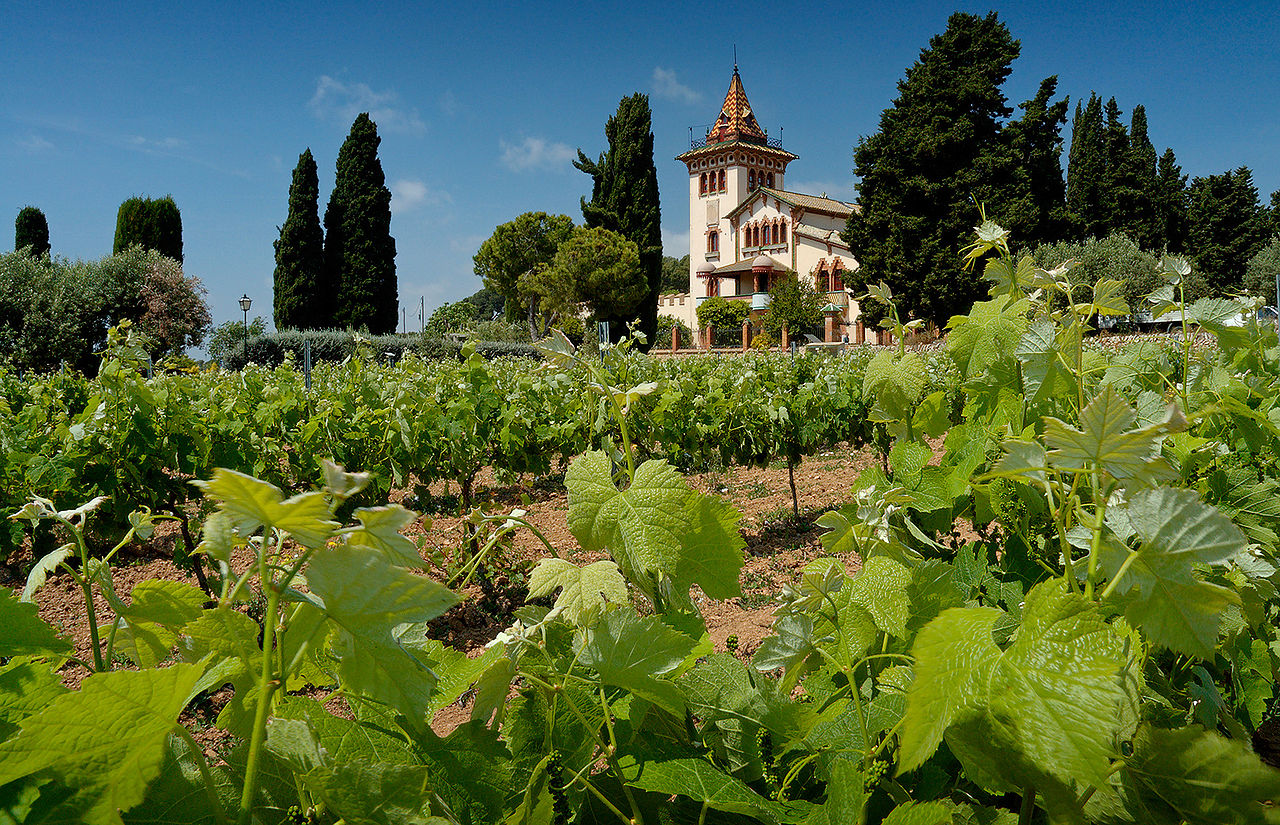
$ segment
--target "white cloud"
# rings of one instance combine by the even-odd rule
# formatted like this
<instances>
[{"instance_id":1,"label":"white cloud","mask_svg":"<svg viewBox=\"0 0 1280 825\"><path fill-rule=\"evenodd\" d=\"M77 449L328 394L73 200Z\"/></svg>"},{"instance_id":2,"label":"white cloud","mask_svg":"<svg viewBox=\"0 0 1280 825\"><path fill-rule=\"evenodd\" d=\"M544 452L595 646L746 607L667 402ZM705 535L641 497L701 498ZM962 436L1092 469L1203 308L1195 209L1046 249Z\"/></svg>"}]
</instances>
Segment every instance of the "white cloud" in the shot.
<instances>
[{"instance_id":1,"label":"white cloud","mask_svg":"<svg viewBox=\"0 0 1280 825\"><path fill-rule=\"evenodd\" d=\"M392 206L397 211L407 211L420 206L435 206L452 202L451 196L446 192L433 189L421 180L411 179L401 179L392 183L390 187L393 195Z\"/></svg>"},{"instance_id":2,"label":"white cloud","mask_svg":"<svg viewBox=\"0 0 1280 825\"><path fill-rule=\"evenodd\" d=\"M398 94L393 91L375 91L365 83L348 83L323 74L318 80L315 92L309 103L312 113L320 119L333 119L349 122L362 112L367 112L380 129L416 134L425 131L426 125L420 118L417 110L398 106Z\"/></svg>"},{"instance_id":3,"label":"white cloud","mask_svg":"<svg viewBox=\"0 0 1280 825\"><path fill-rule=\"evenodd\" d=\"M128 137L128 142L134 147L146 151L154 151L169 152L184 147L186 142L177 138L169 137L157 140L138 135Z\"/></svg>"},{"instance_id":4,"label":"white cloud","mask_svg":"<svg viewBox=\"0 0 1280 825\"><path fill-rule=\"evenodd\" d=\"M575 151L566 144L558 142L550 142L540 137L526 137L521 143L511 143L501 138L499 142L502 153L500 159L502 163L513 171L520 172L535 169L554 169L563 168L566 164L577 156Z\"/></svg>"},{"instance_id":5,"label":"white cloud","mask_svg":"<svg viewBox=\"0 0 1280 825\"><path fill-rule=\"evenodd\" d=\"M54 144L43 137L35 134L31 134L24 138L20 138L15 141L18 146L28 152L35 154L51 150L55 148Z\"/></svg>"},{"instance_id":6,"label":"white cloud","mask_svg":"<svg viewBox=\"0 0 1280 825\"><path fill-rule=\"evenodd\" d=\"M694 104L700 102L702 97L699 93L678 81L675 71L656 66L653 71L652 80L653 92L655 96L672 99L688 104Z\"/></svg>"}]
</instances>

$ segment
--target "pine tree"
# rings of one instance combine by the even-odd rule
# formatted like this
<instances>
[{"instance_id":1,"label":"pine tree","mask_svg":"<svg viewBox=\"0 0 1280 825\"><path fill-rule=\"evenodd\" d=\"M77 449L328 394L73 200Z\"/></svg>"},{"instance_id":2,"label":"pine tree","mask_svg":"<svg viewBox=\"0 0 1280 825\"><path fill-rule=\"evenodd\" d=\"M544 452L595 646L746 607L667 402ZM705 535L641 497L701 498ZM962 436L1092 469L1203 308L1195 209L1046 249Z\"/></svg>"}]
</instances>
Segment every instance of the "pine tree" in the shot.
<instances>
[{"instance_id":1,"label":"pine tree","mask_svg":"<svg viewBox=\"0 0 1280 825\"><path fill-rule=\"evenodd\" d=\"M1057 87L1057 76L1052 76L1042 81L1037 96L1019 105L1024 115L1004 128L1003 136L1009 152L1008 190L1012 191L1002 203L995 204L1001 224L1010 230L1020 245L1032 246L1058 240L1070 234L1071 222L1066 208L1065 187L1061 163L1062 142L1061 129L1066 121L1068 103L1066 99L1050 104Z\"/></svg>"},{"instance_id":2,"label":"pine tree","mask_svg":"<svg viewBox=\"0 0 1280 825\"><path fill-rule=\"evenodd\" d=\"M1126 170L1124 178L1131 188L1125 195L1114 229L1125 232L1137 242L1142 249L1157 250L1164 248L1167 241L1156 205L1157 179L1157 156L1148 135L1145 108L1139 104L1133 108L1128 139L1128 150L1124 159Z\"/></svg>"},{"instance_id":3,"label":"pine tree","mask_svg":"<svg viewBox=\"0 0 1280 825\"><path fill-rule=\"evenodd\" d=\"M322 292L323 247L324 238L318 215L319 188L317 166L308 147L301 155L293 173L289 194L288 216L274 245L276 266L274 273L274 321L277 328L315 329L324 327L328 311L329 296Z\"/></svg>"},{"instance_id":4,"label":"pine tree","mask_svg":"<svg viewBox=\"0 0 1280 825\"><path fill-rule=\"evenodd\" d=\"M181 263L183 259L182 225L180 212L171 195L158 199L135 197L126 200L119 207L112 254L117 254L134 245L156 251Z\"/></svg>"},{"instance_id":5,"label":"pine tree","mask_svg":"<svg viewBox=\"0 0 1280 825\"><path fill-rule=\"evenodd\" d=\"M637 93L621 100L616 114L607 121L605 129L609 149L593 162L580 149L575 167L593 177L592 200L582 199L582 211L587 228L604 228L618 233L638 246L641 267L647 287L642 300L631 310L615 307L614 314L600 319L610 321L610 335L616 338L625 333L626 323L638 317L649 346L654 343L657 329L657 304L662 282L662 252L659 192L653 153L654 139L651 128L651 113L647 95Z\"/></svg>"},{"instance_id":6,"label":"pine tree","mask_svg":"<svg viewBox=\"0 0 1280 825\"><path fill-rule=\"evenodd\" d=\"M1269 233L1272 236L1280 236L1280 189L1271 194L1270 199L1270 212Z\"/></svg>"},{"instance_id":7,"label":"pine tree","mask_svg":"<svg viewBox=\"0 0 1280 825\"><path fill-rule=\"evenodd\" d=\"M394 332L399 319L398 290L395 263L395 239L390 235L391 197L377 153L380 141L375 124L365 112L356 118L338 154L334 189L325 212L324 273L321 286L335 296L332 314L323 320L326 325L359 329L366 328L374 335Z\"/></svg>"},{"instance_id":8,"label":"pine tree","mask_svg":"<svg viewBox=\"0 0 1280 825\"><path fill-rule=\"evenodd\" d=\"M1103 202L1103 179L1106 173L1107 162L1102 119L1101 99L1092 92L1090 98L1083 110L1078 103L1073 121L1072 138L1067 169L1067 206L1076 221L1082 236L1105 237L1108 229L1108 217Z\"/></svg>"},{"instance_id":9,"label":"pine tree","mask_svg":"<svg viewBox=\"0 0 1280 825\"><path fill-rule=\"evenodd\" d=\"M1222 174L1194 178L1188 192L1189 247L1195 268L1206 280L1212 293L1222 294L1242 286L1248 261L1266 244L1264 212L1249 168L1242 167Z\"/></svg>"},{"instance_id":10,"label":"pine tree","mask_svg":"<svg viewBox=\"0 0 1280 825\"><path fill-rule=\"evenodd\" d=\"M898 85L898 97L881 115L878 131L862 140L854 153L861 209L850 216L844 236L861 267L847 277L848 285L859 291L883 279L892 289L904 312L944 325L954 313L965 311L984 292L978 273L962 270L958 253L979 217L974 200L986 204L998 201L1003 183L991 170L1002 168L1001 121L1012 113L1000 88L1019 52L1019 45L995 13L979 16L955 12L943 33L933 37Z\"/></svg>"},{"instance_id":11,"label":"pine tree","mask_svg":"<svg viewBox=\"0 0 1280 825\"><path fill-rule=\"evenodd\" d=\"M1188 231L1187 220L1187 176L1183 174L1172 149L1167 148L1158 161L1155 190L1155 208L1166 251L1173 253L1181 253L1185 251Z\"/></svg>"},{"instance_id":12,"label":"pine tree","mask_svg":"<svg viewBox=\"0 0 1280 825\"><path fill-rule=\"evenodd\" d=\"M49 254L50 250L49 230L46 218L40 209L32 206L28 206L20 210L15 221L15 251L30 247L32 257L38 257Z\"/></svg>"}]
</instances>

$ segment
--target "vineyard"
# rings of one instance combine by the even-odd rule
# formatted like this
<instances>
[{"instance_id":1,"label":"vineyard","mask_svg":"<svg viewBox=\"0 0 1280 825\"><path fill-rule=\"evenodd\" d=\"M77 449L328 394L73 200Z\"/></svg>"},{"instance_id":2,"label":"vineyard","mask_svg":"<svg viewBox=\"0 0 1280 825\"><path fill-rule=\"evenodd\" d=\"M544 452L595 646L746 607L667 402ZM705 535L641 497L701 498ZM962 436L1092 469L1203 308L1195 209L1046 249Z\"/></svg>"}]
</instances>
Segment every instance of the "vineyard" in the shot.
<instances>
[{"instance_id":1,"label":"vineyard","mask_svg":"<svg viewBox=\"0 0 1280 825\"><path fill-rule=\"evenodd\" d=\"M1091 318L1130 312L1117 280L1078 289L1067 266L1048 272L1010 254L1006 233L987 222L969 252L986 263L991 297L951 323L944 349L656 359L622 346L582 354L560 335L541 344L542 360L461 358L379 365L367 351L306 378L295 366L143 379L144 353L129 327L113 330L99 378L0 376L0 505L6 513L0 560L26 586L0 596L0 821L113 823L772 824L1254 823L1280 821L1280 722L1276 720L1280 598L1280 345L1271 326L1230 324L1246 305L1227 299L1182 300L1183 261L1166 259L1152 312L1182 310L1183 334L1104 348L1086 335ZM686 477L709 468L784 465L796 513L795 472L811 455L865 447L875 458L819 520L823 552L781 591L770 635L750 654L712 643L701 605L742 595L742 512ZM492 644L471 656L443 643L435 626L518 533L542 547L524 603ZM562 478L572 547L547 539L522 508L498 507L478 489L478 478ZM149 538L162 520L177 524L176 561L198 573L200 584L144 580L121 598L114 585L121 548ZM418 518L404 503L425 502L449 484L466 528L441 582L405 531ZM53 576L69 577L83 596L91 640L87 657L37 614L36 601ZM232 694L215 719L230 744L212 757L180 720L189 707L229 685ZM469 718L442 737L430 720L446 706L466 707ZM888 289L873 289L899 341L905 336ZM109 604L110 622L96 620L95 594Z\"/></svg>"}]
</instances>

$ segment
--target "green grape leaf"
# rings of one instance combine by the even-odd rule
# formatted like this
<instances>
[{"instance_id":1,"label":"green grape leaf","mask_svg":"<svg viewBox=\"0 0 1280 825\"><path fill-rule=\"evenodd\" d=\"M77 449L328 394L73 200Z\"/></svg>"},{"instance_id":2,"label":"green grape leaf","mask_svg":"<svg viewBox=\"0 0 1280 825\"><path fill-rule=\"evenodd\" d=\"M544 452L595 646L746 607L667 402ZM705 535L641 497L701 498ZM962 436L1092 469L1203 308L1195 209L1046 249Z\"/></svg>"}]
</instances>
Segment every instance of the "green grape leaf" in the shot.
<instances>
[{"instance_id":1,"label":"green grape leaf","mask_svg":"<svg viewBox=\"0 0 1280 825\"><path fill-rule=\"evenodd\" d=\"M950 403L946 390L939 390L926 396L917 406L912 418L912 426L915 431L931 437L938 437L944 434L951 426L951 414Z\"/></svg>"},{"instance_id":2,"label":"green grape leaf","mask_svg":"<svg viewBox=\"0 0 1280 825\"><path fill-rule=\"evenodd\" d=\"M1014 477L1042 483L1046 481L1047 460L1045 451L1039 443L1031 441L1009 440L1001 445L1004 452L991 471L991 476Z\"/></svg>"},{"instance_id":3,"label":"green grape leaf","mask_svg":"<svg viewBox=\"0 0 1280 825\"><path fill-rule=\"evenodd\" d=\"M167 668L94 674L85 679L79 691L60 694L41 711L24 720L20 734L0 744L0 786L37 774L54 778L70 794L57 804L58 816L90 825L123 823L119 811L127 811L142 801L149 782L158 776L166 752L166 741L203 670L197 665L179 664Z\"/></svg>"},{"instance_id":4,"label":"green grape leaf","mask_svg":"<svg viewBox=\"0 0 1280 825\"><path fill-rule=\"evenodd\" d=\"M279 706L276 718L297 720L306 724L326 753L329 764L407 764L417 761L417 756L403 738L389 733L393 728L375 721L342 718L329 713L318 701L297 697L286 697Z\"/></svg>"},{"instance_id":5,"label":"green grape leaf","mask_svg":"<svg viewBox=\"0 0 1280 825\"><path fill-rule=\"evenodd\" d=\"M1131 531L1138 541L1136 551L1108 543L1100 559L1102 571L1110 577L1120 576L1115 591L1124 597L1125 617L1156 643L1200 658L1212 658L1223 609L1237 598L1223 587L1198 580L1192 572L1195 565L1223 564L1247 548L1247 539L1226 515L1202 501L1194 490L1159 488L1136 492L1122 509L1114 507L1110 520L1122 535ZM1120 572L1131 551L1134 556L1126 571Z\"/></svg>"},{"instance_id":6,"label":"green grape leaf","mask_svg":"<svg viewBox=\"0 0 1280 825\"><path fill-rule=\"evenodd\" d=\"M322 492L303 493L284 500L282 491L275 486L247 474L218 467L210 480L191 482L202 490L207 498L219 502L242 535L249 535L266 524L288 532L300 543L309 548L321 547L338 524L331 519L331 509L328 495Z\"/></svg>"},{"instance_id":7,"label":"green grape leaf","mask_svg":"<svg viewBox=\"0 0 1280 825\"><path fill-rule=\"evenodd\" d=\"M810 616L787 613L778 617L773 624L774 635L765 638L757 649L752 659L752 665L757 671L766 672L779 668L789 669L807 657L813 650L813 620Z\"/></svg>"},{"instance_id":8,"label":"green grape leaf","mask_svg":"<svg viewBox=\"0 0 1280 825\"><path fill-rule=\"evenodd\" d=\"M949 608L919 631L912 647L915 677L907 695L907 708L901 733L901 753L898 765L899 773L904 773L920 766L934 753L948 728L962 713L975 711L984 705L983 689L1002 653L993 641L992 631L1002 612L992 608Z\"/></svg>"},{"instance_id":9,"label":"green grape leaf","mask_svg":"<svg viewBox=\"0 0 1280 825\"><path fill-rule=\"evenodd\" d=\"M347 540L349 544L371 547L385 554L390 561L398 566L417 569L423 566L423 561L413 541L403 535L402 531L417 521L417 515L397 503L386 506L356 509L353 515L360 523L360 528L349 534Z\"/></svg>"},{"instance_id":10,"label":"green grape leaf","mask_svg":"<svg viewBox=\"0 0 1280 825\"><path fill-rule=\"evenodd\" d=\"M862 398L873 403L872 410L867 414L870 420L879 422L910 421L917 401L927 385L927 374L923 360L919 354L909 351L899 360L893 352L883 351L875 356L867 366L863 381Z\"/></svg>"},{"instance_id":11,"label":"green grape leaf","mask_svg":"<svg viewBox=\"0 0 1280 825\"><path fill-rule=\"evenodd\" d=\"M1272 802L1280 797L1280 771L1261 762L1245 743L1226 739L1216 732L1194 726L1168 730L1143 726L1134 741L1134 753L1109 783L1100 787L1086 809L1092 821L1140 822L1155 825L1231 825L1277 821Z\"/></svg>"},{"instance_id":12,"label":"green grape leaf","mask_svg":"<svg viewBox=\"0 0 1280 825\"><path fill-rule=\"evenodd\" d=\"M1125 282L1110 278L1100 278L1094 283L1092 302L1085 308L1086 314L1095 314L1109 316L1121 316L1129 314L1130 310L1124 295Z\"/></svg>"},{"instance_id":13,"label":"green grape leaf","mask_svg":"<svg viewBox=\"0 0 1280 825\"><path fill-rule=\"evenodd\" d=\"M57 697L67 692L55 670L48 663L16 659L0 668L0 741L7 739L14 733L25 719L41 710Z\"/></svg>"},{"instance_id":14,"label":"green grape leaf","mask_svg":"<svg viewBox=\"0 0 1280 825\"><path fill-rule=\"evenodd\" d=\"M1186 308L1186 321L1212 329L1220 329L1240 314L1240 307L1233 301L1227 299L1206 297L1199 299Z\"/></svg>"},{"instance_id":15,"label":"green grape leaf","mask_svg":"<svg viewBox=\"0 0 1280 825\"><path fill-rule=\"evenodd\" d=\"M882 821L882 825L951 825L953 821L951 807L943 802L910 802L900 805L892 810Z\"/></svg>"},{"instance_id":16,"label":"green grape leaf","mask_svg":"<svg viewBox=\"0 0 1280 825\"><path fill-rule=\"evenodd\" d=\"M435 789L463 825L487 825L501 821L503 814L510 809L506 803L513 790L515 771L513 756L496 731L489 730L481 723L473 721L460 726L443 739L428 735L418 740L417 745L430 770L431 782L425 786Z\"/></svg>"},{"instance_id":17,"label":"green grape leaf","mask_svg":"<svg viewBox=\"0 0 1280 825\"><path fill-rule=\"evenodd\" d=\"M43 556L32 568L29 573L20 600L24 602L31 602L36 591L45 584L48 575L56 569L58 565L74 554L76 549L75 544L67 543Z\"/></svg>"},{"instance_id":18,"label":"green grape leaf","mask_svg":"<svg viewBox=\"0 0 1280 825\"><path fill-rule=\"evenodd\" d=\"M419 623L400 630L395 634L400 644L411 650L415 656L435 674L437 683L430 701L429 713L433 713L453 703L477 681L483 674L504 657L504 649L498 645L484 649L483 653L471 659L462 651L446 645L438 639L429 638L430 628L429 623Z\"/></svg>"},{"instance_id":19,"label":"green grape leaf","mask_svg":"<svg viewBox=\"0 0 1280 825\"><path fill-rule=\"evenodd\" d=\"M609 458L602 452L588 452L574 461L565 476L569 502L568 527L586 551L609 549L625 576L652 598L654 578L660 573L671 579L677 591L684 591L692 584L698 584L712 598L727 598L740 594L738 579L745 543L738 532L739 511L721 500L692 491L682 476L664 460L649 460L638 466L631 486L620 492L613 483Z\"/></svg>"},{"instance_id":20,"label":"green grape leaf","mask_svg":"<svg viewBox=\"0 0 1280 825\"><path fill-rule=\"evenodd\" d=\"M949 609L919 632L913 650L916 660L903 728L903 756L898 769L905 772L924 763L952 723L963 718L971 727L959 755L965 766L1030 784L1030 778L1017 773L1025 763L1036 766L1066 788L1073 782L1098 784L1106 780L1120 704L1124 697L1118 678L1126 663L1122 642L1092 602L1066 590L1062 582L1055 580L1040 584L1027 595L1020 626L1010 647L1001 653L990 636L1000 612L987 608ZM1020 759L1001 762L1001 748L1010 748ZM976 744L973 730L990 731L994 736ZM992 762L974 766L966 751Z\"/></svg>"},{"instance_id":21,"label":"green grape leaf","mask_svg":"<svg viewBox=\"0 0 1280 825\"><path fill-rule=\"evenodd\" d=\"M1060 346L1056 340L1058 336L1057 328L1053 321L1043 320L1032 323L1022 337L1015 352L1017 358L1022 364L1023 388L1028 402L1040 402L1075 389L1075 377L1063 362Z\"/></svg>"},{"instance_id":22,"label":"green grape leaf","mask_svg":"<svg viewBox=\"0 0 1280 825\"><path fill-rule=\"evenodd\" d=\"M428 766L376 764L343 764L315 768L303 777L304 784L322 800L326 808L341 821L353 825L400 825L405 822L414 825L446 825L449 820L431 815L433 797ZM466 817L468 824L475 821Z\"/></svg>"},{"instance_id":23,"label":"green grape leaf","mask_svg":"<svg viewBox=\"0 0 1280 825\"><path fill-rule=\"evenodd\" d=\"M1152 480L1152 463L1159 441L1165 430L1163 426L1130 429L1137 422L1134 410L1111 384L1104 386L1080 414L1080 430L1056 418L1046 416L1044 437L1047 445L1052 448L1046 455L1050 464L1067 469L1082 469L1093 465L1124 481Z\"/></svg>"},{"instance_id":24,"label":"green grape leaf","mask_svg":"<svg viewBox=\"0 0 1280 825\"><path fill-rule=\"evenodd\" d=\"M312 593L323 600L325 612L343 631L331 640L345 690L393 704L413 720L422 720L428 712L435 679L430 670L394 638L392 631L401 624L431 621L458 602L458 597L442 585L391 564L383 555L354 545L318 551L312 558L306 576Z\"/></svg>"},{"instance_id":25,"label":"green grape leaf","mask_svg":"<svg viewBox=\"0 0 1280 825\"><path fill-rule=\"evenodd\" d=\"M578 658L583 665L594 668L604 683L626 689L651 701L679 717L684 714L684 701L674 684L654 678L674 671L682 663L694 646L696 640L668 628L654 617L640 617L629 610L610 611L593 627L586 632L586 641Z\"/></svg>"},{"instance_id":26,"label":"green grape leaf","mask_svg":"<svg viewBox=\"0 0 1280 825\"><path fill-rule=\"evenodd\" d=\"M933 454L931 449L927 445L917 441L910 441L900 440L894 444L889 453L889 461L896 481L915 476L927 465Z\"/></svg>"},{"instance_id":27,"label":"green grape leaf","mask_svg":"<svg viewBox=\"0 0 1280 825\"><path fill-rule=\"evenodd\" d=\"M676 587L683 591L691 584L697 584L708 598L723 600L741 596L740 573L743 563L744 540L739 529L741 514L734 506L714 496L694 492L687 503L686 513L688 528L682 536L680 557L674 578Z\"/></svg>"},{"instance_id":28,"label":"green grape leaf","mask_svg":"<svg viewBox=\"0 0 1280 825\"><path fill-rule=\"evenodd\" d=\"M639 466L631 487L620 492L612 480L610 460L604 452L587 452L571 463L565 479L569 502L568 527L587 552L609 549L627 576L642 587L648 575L662 570L673 574L679 562L678 549L685 522L682 515L690 490L681 475L664 461L649 460Z\"/></svg>"},{"instance_id":29,"label":"green grape leaf","mask_svg":"<svg viewBox=\"0 0 1280 825\"><path fill-rule=\"evenodd\" d=\"M520 804L513 813L504 820L505 825L554 825L555 802L550 789L552 781L559 781L560 777L552 777L549 773L552 757L547 755L534 769L523 794Z\"/></svg>"},{"instance_id":30,"label":"green grape leaf","mask_svg":"<svg viewBox=\"0 0 1280 825\"><path fill-rule=\"evenodd\" d=\"M800 804L776 802L758 794L742 781L721 771L704 758L684 758L640 763L630 762L622 766L628 784L649 791L666 795L680 795L706 804L711 809L761 818L766 823L801 823L808 808Z\"/></svg>"},{"instance_id":31,"label":"green grape leaf","mask_svg":"<svg viewBox=\"0 0 1280 825\"><path fill-rule=\"evenodd\" d=\"M912 578L911 572L899 562L884 556L873 556L865 561L860 573L845 585L849 588L851 601L863 607L873 617L878 628L899 638L907 638L906 626L909 610L907 588Z\"/></svg>"},{"instance_id":32,"label":"green grape leaf","mask_svg":"<svg viewBox=\"0 0 1280 825\"><path fill-rule=\"evenodd\" d=\"M70 642L56 633L53 629L39 618L37 606L33 603L18 601L7 588L0 587L0 658L29 655L44 656L59 656L71 653L73 648Z\"/></svg>"},{"instance_id":33,"label":"green grape leaf","mask_svg":"<svg viewBox=\"0 0 1280 825\"><path fill-rule=\"evenodd\" d=\"M629 602L626 582L615 562L604 560L580 567L563 559L548 557L541 560L531 573L529 581L529 595L533 598L549 596L559 590L552 612L562 616L573 625L583 626L591 624L609 604L620 605Z\"/></svg>"},{"instance_id":34,"label":"green grape leaf","mask_svg":"<svg viewBox=\"0 0 1280 825\"><path fill-rule=\"evenodd\" d=\"M989 301L975 303L968 316L955 316L947 323L951 331L946 340L947 351L956 362L966 380L978 379L993 365L1012 358L1028 324L1026 317L1030 304L1026 299L1016 299L1011 295Z\"/></svg>"}]
</instances>

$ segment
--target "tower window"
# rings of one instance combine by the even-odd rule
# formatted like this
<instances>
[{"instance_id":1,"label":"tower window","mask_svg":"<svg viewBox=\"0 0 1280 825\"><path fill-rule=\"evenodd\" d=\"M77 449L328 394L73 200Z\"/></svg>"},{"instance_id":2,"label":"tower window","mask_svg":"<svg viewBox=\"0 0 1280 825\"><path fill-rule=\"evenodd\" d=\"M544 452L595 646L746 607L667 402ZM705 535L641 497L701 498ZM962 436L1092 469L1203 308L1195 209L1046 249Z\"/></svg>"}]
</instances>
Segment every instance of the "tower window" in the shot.
<instances>
[{"instance_id":1,"label":"tower window","mask_svg":"<svg viewBox=\"0 0 1280 825\"><path fill-rule=\"evenodd\" d=\"M718 253L718 232L714 231L708 233L707 238L707 253L710 254Z\"/></svg>"},{"instance_id":2,"label":"tower window","mask_svg":"<svg viewBox=\"0 0 1280 825\"><path fill-rule=\"evenodd\" d=\"M787 229L785 221L780 225L780 243L787 244Z\"/></svg>"},{"instance_id":3,"label":"tower window","mask_svg":"<svg viewBox=\"0 0 1280 825\"><path fill-rule=\"evenodd\" d=\"M720 192L726 191L726 175L725 170L721 169L718 174L718 188Z\"/></svg>"},{"instance_id":4,"label":"tower window","mask_svg":"<svg viewBox=\"0 0 1280 825\"><path fill-rule=\"evenodd\" d=\"M772 243L776 245L780 243L780 233L778 224L774 223L772 227Z\"/></svg>"},{"instance_id":5,"label":"tower window","mask_svg":"<svg viewBox=\"0 0 1280 825\"><path fill-rule=\"evenodd\" d=\"M707 176L705 172L700 175L700 185L699 192L701 196L707 194Z\"/></svg>"},{"instance_id":6,"label":"tower window","mask_svg":"<svg viewBox=\"0 0 1280 825\"><path fill-rule=\"evenodd\" d=\"M774 173L768 173L767 178L768 183L767 184L769 188L774 188Z\"/></svg>"}]
</instances>

